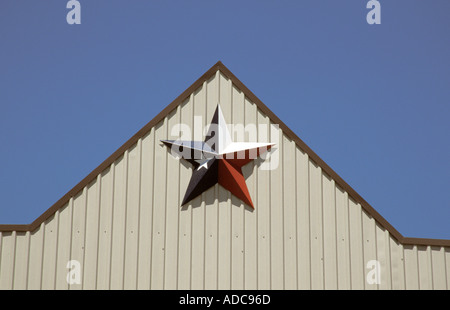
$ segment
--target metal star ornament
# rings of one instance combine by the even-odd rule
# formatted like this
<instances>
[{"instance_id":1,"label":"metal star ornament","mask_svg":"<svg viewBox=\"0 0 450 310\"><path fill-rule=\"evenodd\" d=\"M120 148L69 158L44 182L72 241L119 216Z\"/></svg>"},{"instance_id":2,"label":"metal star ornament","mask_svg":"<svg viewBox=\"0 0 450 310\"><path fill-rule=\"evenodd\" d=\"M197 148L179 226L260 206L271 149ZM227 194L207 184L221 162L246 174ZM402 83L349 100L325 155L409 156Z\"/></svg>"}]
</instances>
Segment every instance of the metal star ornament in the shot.
<instances>
[{"instance_id":1,"label":"metal star ornament","mask_svg":"<svg viewBox=\"0 0 450 310\"><path fill-rule=\"evenodd\" d=\"M194 167L193 172L184 197L182 203L184 205L217 183L229 191L235 196L254 209L254 206L249 193L242 171L242 167L270 149L275 143L241 142L233 142L222 112L220 105L218 105L208 129L205 141L161 140L170 150L174 154L191 163Z\"/></svg>"}]
</instances>

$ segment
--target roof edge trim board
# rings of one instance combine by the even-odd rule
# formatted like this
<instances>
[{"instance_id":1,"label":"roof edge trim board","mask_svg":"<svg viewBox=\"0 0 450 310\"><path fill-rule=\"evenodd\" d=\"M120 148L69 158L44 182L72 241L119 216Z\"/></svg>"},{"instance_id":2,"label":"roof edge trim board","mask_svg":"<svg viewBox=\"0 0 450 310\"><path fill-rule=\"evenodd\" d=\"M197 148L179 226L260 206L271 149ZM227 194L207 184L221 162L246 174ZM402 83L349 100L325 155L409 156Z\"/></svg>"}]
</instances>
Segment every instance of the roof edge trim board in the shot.
<instances>
[{"instance_id":1,"label":"roof edge trim board","mask_svg":"<svg viewBox=\"0 0 450 310\"><path fill-rule=\"evenodd\" d=\"M346 191L351 198L361 205L361 207L395 238L400 243L406 245L448 246L450 246L450 240L444 239L411 238L403 236L365 200L328 165L285 124L255 95L220 61L215 64L148 123L73 188L40 216L30 224L26 225L0 225L0 232L16 231L20 232L33 231L39 227L41 223L48 219L59 209L68 203L71 198L75 196L86 186L91 182L102 172L107 168L142 137L146 134L158 123L179 105L189 97L189 95L215 74L218 70L228 78L229 78L236 87L241 90L250 101L254 102L261 111L268 116L273 123L278 124L283 133L296 143L295 144L305 152L311 160L321 167L324 172L334 179L336 184Z\"/></svg>"},{"instance_id":2,"label":"roof edge trim board","mask_svg":"<svg viewBox=\"0 0 450 310\"><path fill-rule=\"evenodd\" d=\"M417 246L431 246L442 247L446 247L450 246L450 240L444 239L436 239L420 238L416 238L404 237L400 243L404 245Z\"/></svg>"}]
</instances>

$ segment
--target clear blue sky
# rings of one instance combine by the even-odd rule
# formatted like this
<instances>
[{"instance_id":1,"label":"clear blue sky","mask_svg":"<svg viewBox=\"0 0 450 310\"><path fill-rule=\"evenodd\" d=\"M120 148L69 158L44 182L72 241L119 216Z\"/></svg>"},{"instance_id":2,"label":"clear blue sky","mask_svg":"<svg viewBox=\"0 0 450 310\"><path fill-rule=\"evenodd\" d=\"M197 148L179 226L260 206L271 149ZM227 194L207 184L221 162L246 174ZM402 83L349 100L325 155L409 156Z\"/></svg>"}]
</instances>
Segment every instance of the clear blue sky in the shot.
<instances>
[{"instance_id":1,"label":"clear blue sky","mask_svg":"<svg viewBox=\"0 0 450 310\"><path fill-rule=\"evenodd\" d=\"M81 0L81 25L67 25L66 0L27 1L1 0L0 9L0 224L27 224L34 220L102 162L215 63L220 60L328 164L404 236L427 238L450 238L450 1L381 0L381 25L368 25L366 21L366 0L288 1L207 1Z\"/></svg>"}]
</instances>

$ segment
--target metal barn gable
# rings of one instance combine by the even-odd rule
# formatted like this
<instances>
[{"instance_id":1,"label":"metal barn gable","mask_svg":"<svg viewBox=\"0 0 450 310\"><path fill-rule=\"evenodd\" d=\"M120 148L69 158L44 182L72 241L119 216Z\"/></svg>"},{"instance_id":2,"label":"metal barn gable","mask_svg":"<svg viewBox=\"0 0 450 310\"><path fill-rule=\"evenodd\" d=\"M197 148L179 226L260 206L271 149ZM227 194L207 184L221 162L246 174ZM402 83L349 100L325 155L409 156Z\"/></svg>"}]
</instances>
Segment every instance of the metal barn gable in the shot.
<instances>
[{"instance_id":1,"label":"metal barn gable","mask_svg":"<svg viewBox=\"0 0 450 310\"><path fill-rule=\"evenodd\" d=\"M175 100L96 169L30 225L0 225L0 289L448 289L450 285L450 240L406 238L399 233L325 163L219 61ZM180 207L193 172L191 165L171 155L160 140L178 139L177 124L182 123L193 129L198 121L204 128L213 117L219 102L226 123L241 124L243 128L256 128L256 134L245 134L240 137L245 142L273 142L277 146L271 157L278 158L275 169L261 169L264 160L258 158L242 167L242 171L249 194L255 206L254 210L222 186L215 184L184 206Z\"/></svg>"}]
</instances>

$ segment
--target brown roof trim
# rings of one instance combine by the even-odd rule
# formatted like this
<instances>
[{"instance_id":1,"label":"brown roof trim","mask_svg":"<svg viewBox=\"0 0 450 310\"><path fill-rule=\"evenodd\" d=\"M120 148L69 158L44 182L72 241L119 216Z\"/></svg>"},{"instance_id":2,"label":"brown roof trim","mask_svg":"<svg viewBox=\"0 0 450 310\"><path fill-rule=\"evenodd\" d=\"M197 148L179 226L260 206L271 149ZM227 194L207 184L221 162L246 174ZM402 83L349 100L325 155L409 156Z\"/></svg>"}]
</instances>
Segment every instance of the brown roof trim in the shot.
<instances>
[{"instance_id":1,"label":"brown roof trim","mask_svg":"<svg viewBox=\"0 0 450 310\"><path fill-rule=\"evenodd\" d=\"M404 237L401 242L404 245L409 245L414 246L412 245L421 246L428 246L445 247L449 247L450 245L450 240L444 239L436 239L420 238L416 238Z\"/></svg>"},{"instance_id":2,"label":"brown roof trim","mask_svg":"<svg viewBox=\"0 0 450 310\"><path fill-rule=\"evenodd\" d=\"M26 225L0 225L0 232L17 231L33 231L56 212L60 208L67 204L69 200L82 190L86 186L91 182L103 171L107 168L127 150L179 105L188 98L190 94L202 85L204 81L210 79L219 69L238 88L253 102L257 105L260 110L268 116L273 123L278 124L280 129L292 140L326 173L353 199L362 206L362 208L393 236L400 244L409 245L440 246L450 246L450 240L442 239L434 239L412 238L404 237L349 185L308 146L285 124L255 95L224 65L219 61L206 72L170 104L125 143L72 189L34 221L30 224Z\"/></svg>"}]
</instances>

